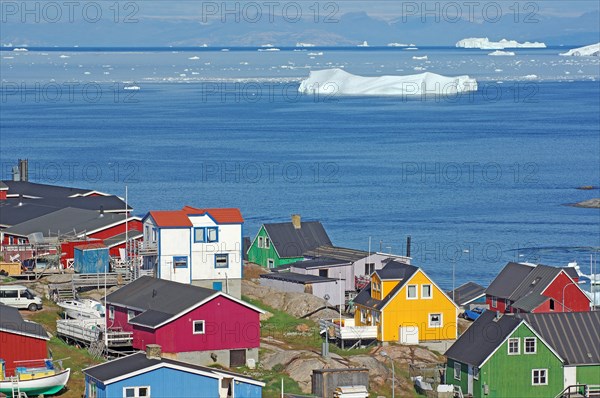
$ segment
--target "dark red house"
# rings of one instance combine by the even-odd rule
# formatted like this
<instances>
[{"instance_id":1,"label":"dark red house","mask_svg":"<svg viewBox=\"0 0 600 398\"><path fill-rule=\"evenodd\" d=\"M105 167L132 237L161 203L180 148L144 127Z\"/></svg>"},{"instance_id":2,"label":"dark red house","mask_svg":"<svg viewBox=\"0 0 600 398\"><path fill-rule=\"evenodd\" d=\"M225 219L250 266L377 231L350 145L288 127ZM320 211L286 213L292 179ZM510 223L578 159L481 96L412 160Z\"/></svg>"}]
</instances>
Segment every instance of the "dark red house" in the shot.
<instances>
[{"instance_id":1,"label":"dark red house","mask_svg":"<svg viewBox=\"0 0 600 398\"><path fill-rule=\"evenodd\" d=\"M563 268L539 265L509 262L486 290L486 301L490 310L505 313L536 313L559 312L573 312L590 311L591 300L578 285L578 277L575 270L569 267Z\"/></svg>"},{"instance_id":2,"label":"dark red house","mask_svg":"<svg viewBox=\"0 0 600 398\"><path fill-rule=\"evenodd\" d=\"M164 354L169 357L203 365L217 362L226 366L240 366L246 364L248 359L258 360L258 350L260 343L260 315L262 310L243 301L219 291L145 276L106 296L107 310L107 327L133 332L133 349L145 350L147 344L159 344Z\"/></svg>"},{"instance_id":3,"label":"dark red house","mask_svg":"<svg viewBox=\"0 0 600 398\"><path fill-rule=\"evenodd\" d=\"M47 343L49 336L42 326L33 322L26 322L22 317L16 308L11 307L0 304L0 359L5 360L5 366L6 376L13 376L16 367L25 365L25 363L15 365L15 361L34 361L46 359L48 355Z\"/></svg>"}]
</instances>

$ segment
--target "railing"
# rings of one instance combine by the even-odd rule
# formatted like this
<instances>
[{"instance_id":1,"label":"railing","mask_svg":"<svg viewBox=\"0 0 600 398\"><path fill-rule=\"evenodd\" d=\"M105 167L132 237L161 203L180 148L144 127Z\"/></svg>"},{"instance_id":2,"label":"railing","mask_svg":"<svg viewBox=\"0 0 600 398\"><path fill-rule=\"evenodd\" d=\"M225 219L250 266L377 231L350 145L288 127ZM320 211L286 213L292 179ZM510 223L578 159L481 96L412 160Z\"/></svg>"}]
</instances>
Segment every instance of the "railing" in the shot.
<instances>
[{"instance_id":1,"label":"railing","mask_svg":"<svg viewBox=\"0 0 600 398\"><path fill-rule=\"evenodd\" d=\"M377 339L377 326L355 326L354 319L342 319L342 326L339 320L335 319L336 320L321 320L319 322L321 330L326 329L329 338L329 331L332 330L335 337L342 340L350 340L373 339Z\"/></svg>"},{"instance_id":2,"label":"railing","mask_svg":"<svg viewBox=\"0 0 600 398\"><path fill-rule=\"evenodd\" d=\"M553 398L560 398L583 397L587 398L590 397L600 397L600 385L576 384L567 387L557 395Z\"/></svg>"},{"instance_id":3,"label":"railing","mask_svg":"<svg viewBox=\"0 0 600 398\"><path fill-rule=\"evenodd\" d=\"M133 339L133 332L128 332L123 330L119 328L111 329L108 330L106 339L108 347L123 346L131 346Z\"/></svg>"},{"instance_id":4,"label":"railing","mask_svg":"<svg viewBox=\"0 0 600 398\"><path fill-rule=\"evenodd\" d=\"M139 249L140 254L150 254L157 253L158 247L157 242L147 242L145 241L140 244Z\"/></svg>"}]
</instances>

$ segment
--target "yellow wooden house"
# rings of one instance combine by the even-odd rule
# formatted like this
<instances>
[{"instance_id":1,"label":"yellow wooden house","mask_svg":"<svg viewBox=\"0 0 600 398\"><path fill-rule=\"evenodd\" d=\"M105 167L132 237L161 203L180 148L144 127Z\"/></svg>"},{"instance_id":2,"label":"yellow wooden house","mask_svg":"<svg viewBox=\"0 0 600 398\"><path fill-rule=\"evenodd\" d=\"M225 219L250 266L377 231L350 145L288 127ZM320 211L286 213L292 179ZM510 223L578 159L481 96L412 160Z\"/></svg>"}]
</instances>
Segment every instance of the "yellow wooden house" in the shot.
<instances>
[{"instance_id":1,"label":"yellow wooden house","mask_svg":"<svg viewBox=\"0 0 600 398\"><path fill-rule=\"evenodd\" d=\"M457 339L457 323L458 307L447 294L430 279L423 270L415 266L395 261L391 261L382 268L371 274L371 283L361 291L355 299L355 326L377 326L378 340L384 342L398 342L404 344L417 344L422 341Z\"/></svg>"}]
</instances>

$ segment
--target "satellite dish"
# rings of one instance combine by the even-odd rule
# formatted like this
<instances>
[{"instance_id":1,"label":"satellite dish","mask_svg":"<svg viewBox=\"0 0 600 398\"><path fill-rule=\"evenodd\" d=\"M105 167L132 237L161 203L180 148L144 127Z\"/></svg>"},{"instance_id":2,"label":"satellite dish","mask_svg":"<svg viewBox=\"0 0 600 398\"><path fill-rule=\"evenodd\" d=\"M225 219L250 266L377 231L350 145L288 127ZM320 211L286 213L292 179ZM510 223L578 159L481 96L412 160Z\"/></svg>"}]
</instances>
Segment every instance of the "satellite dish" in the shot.
<instances>
[{"instance_id":1,"label":"satellite dish","mask_svg":"<svg viewBox=\"0 0 600 398\"><path fill-rule=\"evenodd\" d=\"M329 294L325 294L323 298L327 301L330 299L330 295Z\"/></svg>"}]
</instances>

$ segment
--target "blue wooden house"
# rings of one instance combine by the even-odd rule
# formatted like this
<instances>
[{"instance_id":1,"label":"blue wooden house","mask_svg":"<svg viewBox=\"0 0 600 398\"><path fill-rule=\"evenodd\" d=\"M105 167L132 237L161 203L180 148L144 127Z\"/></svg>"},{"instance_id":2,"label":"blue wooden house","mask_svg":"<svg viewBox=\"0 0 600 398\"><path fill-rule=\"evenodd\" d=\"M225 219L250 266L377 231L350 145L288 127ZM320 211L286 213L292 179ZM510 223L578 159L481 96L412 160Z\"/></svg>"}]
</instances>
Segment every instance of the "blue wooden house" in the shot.
<instances>
[{"instance_id":1,"label":"blue wooden house","mask_svg":"<svg viewBox=\"0 0 600 398\"><path fill-rule=\"evenodd\" d=\"M161 357L159 345L148 345L146 353L140 352L118 359L84 369L85 379L85 398L150 398L154 397L163 398L171 397L184 398L262 398L262 389L265 384L244 375L223 370L190 364Z\"/></svg>"}]
</instances>

